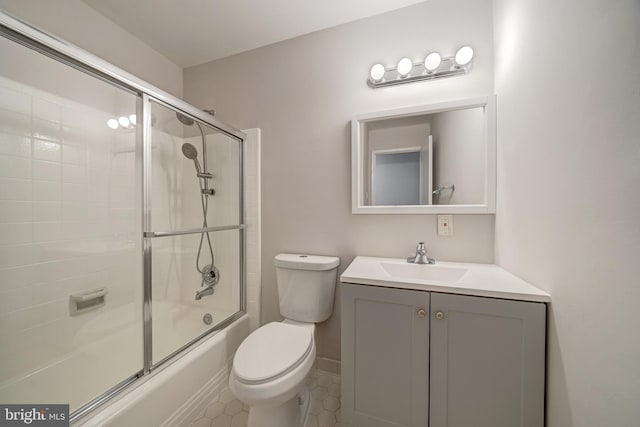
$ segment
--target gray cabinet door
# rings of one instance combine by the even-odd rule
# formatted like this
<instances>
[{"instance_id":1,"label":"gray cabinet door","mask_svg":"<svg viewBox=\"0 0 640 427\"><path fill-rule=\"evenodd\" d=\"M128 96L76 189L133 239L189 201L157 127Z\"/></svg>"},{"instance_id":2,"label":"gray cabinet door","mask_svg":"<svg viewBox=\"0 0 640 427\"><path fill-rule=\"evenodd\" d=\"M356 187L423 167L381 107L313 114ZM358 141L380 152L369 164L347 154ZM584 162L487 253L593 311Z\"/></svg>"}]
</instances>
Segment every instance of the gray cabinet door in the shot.
<instances>
[{"instance_id":1,"label":"gray cabinet door","mask_svg":"<svg viewBox=\"0 0 640 427\"><path fill-rule=\"evenodd\" d=\"M358 285L341 284L342 324L342 408L343 426L382 427L397 426L426 427L428 423L428 376L429 293L425 292Z\"/></svg>"},{"instance_id":2,"label":"gray cabinet door","mask_svg":"<svg viewBox=\"0 0 640 427\"><path fill-rule=\"evenodd\" d=\"M545 304L446 294L433 293L431 297L430 410L430 427L542 427L544 423L545 341Z\"/></svg>"}]
</instances>

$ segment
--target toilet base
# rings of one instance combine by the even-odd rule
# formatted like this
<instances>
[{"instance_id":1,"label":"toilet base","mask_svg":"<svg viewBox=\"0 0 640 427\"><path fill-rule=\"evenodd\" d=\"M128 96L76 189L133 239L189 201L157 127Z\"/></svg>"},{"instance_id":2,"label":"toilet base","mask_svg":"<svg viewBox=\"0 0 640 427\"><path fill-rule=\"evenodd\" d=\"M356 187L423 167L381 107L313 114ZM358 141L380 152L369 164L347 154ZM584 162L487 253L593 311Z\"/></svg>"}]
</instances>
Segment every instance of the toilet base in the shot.
<instances>
[{"instance_id":1,"label":"toilet base","mask_svg":"<svg viewBox=\"0 0 640 427\"><path fill-rule=\"evenodd\" d=\"M251 406L249 410L249 414L247 427L303 427L307 418L310 406L310 401L311 397L308 388L305 386L291 399L281 405L271 406Z\"/></svg>"}]
</instances>

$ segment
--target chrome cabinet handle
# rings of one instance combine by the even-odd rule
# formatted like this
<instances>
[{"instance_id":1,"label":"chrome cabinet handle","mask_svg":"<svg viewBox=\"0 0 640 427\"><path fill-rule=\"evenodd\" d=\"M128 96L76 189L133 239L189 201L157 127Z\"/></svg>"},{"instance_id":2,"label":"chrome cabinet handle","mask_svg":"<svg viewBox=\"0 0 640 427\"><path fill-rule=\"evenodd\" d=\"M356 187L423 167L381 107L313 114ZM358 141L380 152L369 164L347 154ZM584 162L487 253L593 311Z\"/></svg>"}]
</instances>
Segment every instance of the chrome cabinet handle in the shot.
<instances>
[{"instance_id":1,"label":"chrome cabinet handle","mask_svg":"<svg viewBox=\"0 0 640 427\"><path fill-rule=\"evenodd\" d=\"M426 313L425 309L419 309L417 312L418 317L422 318L426 317Z\"/></svg>"},{"instance_id":2,"label":"chrome cabinet handle","mask_svg":"<svg viewBox=\"0 0 640 427\"><path fill-rule=\"evenodd\" d=\"M439 311L437 313L436 311L435 318L438 320L443 320L444 318L445 317L443 312Z\"/></svg>"}]
</instances>

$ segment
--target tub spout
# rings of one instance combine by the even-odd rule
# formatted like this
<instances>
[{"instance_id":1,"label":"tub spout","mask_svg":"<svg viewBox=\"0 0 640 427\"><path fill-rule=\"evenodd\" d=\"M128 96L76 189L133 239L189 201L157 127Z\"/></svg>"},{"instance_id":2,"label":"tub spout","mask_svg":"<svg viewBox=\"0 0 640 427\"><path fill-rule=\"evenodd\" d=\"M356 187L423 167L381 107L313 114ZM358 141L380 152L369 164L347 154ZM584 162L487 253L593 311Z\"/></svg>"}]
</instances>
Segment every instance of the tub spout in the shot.
<instances>
[{"instance_id":1,"label":"tub spout","mask_svg":"<svg viewBox=\"0 0 640 427\"><path fill-rule=\"evenodd\" d=\"M214 289L213 286L209 286L200 291L197 291L195 296L195 300L201 300L203 296L206 296L211 295L214 293Z\"/></svg>"}]
</instances>

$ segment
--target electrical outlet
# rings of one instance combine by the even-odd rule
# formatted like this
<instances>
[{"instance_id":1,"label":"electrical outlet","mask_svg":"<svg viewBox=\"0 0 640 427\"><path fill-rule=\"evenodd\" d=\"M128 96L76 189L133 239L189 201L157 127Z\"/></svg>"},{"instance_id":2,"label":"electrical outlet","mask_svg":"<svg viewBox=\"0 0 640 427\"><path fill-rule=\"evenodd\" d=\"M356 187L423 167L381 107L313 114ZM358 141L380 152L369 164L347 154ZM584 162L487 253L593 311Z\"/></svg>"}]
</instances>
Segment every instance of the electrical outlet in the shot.
<instances>
[{"instance_id":1,"label":"electrical outlet","mask_svg":"<svg viewBox=\"0 0 640 427\"><path fill-rule=\"evenodd\" d=\"M437 231L439 236L453 236L453 215L437 215Z\"/></svg>"}]
</instances>

